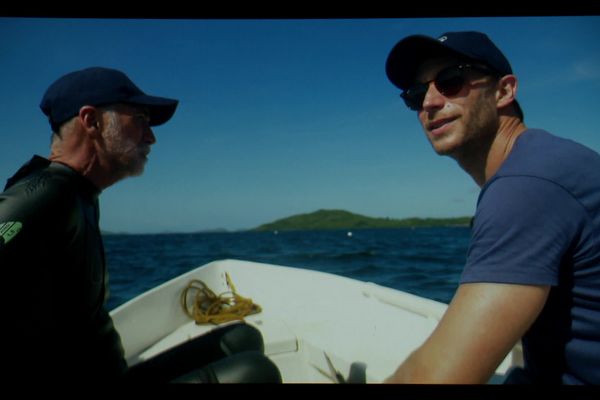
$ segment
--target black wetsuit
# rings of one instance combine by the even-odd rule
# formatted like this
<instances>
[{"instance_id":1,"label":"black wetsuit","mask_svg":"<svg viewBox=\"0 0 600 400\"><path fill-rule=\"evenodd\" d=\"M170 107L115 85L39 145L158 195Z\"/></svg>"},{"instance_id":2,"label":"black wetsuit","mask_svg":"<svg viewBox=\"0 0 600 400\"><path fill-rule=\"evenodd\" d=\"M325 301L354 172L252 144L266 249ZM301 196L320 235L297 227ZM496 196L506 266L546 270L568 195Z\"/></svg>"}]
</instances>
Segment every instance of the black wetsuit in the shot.
<instances>
[{"instance_id":1,"label":"black wetsuit","mask_svg":"<svg viewBox=\"0 0 600 400\"><path fill-rule=\"evenodd\" d=\"M262 336L257 329L245 324L227 325L166 352L128 370L120 338L104 305L107 285L103 243L98 224L98 197L100 190L84 177L68 167L35 155L8 181L4 192L0 194L0 247L2 340L0 344L0 359L4 367L0 375L0 382L26 384L36 388L40 382L54 384L86 383L86 387L101 389L106 383L159 383L180 379L191 382L282 382L279 370L264 354Z\"/></svg>"},{"instance_id":2,"label":"black wetsuit","mask_svg":"<svg viewBox=\"0 0 600 400\"><path fill-rule=\"evenodd\" d=\"M49 379L55 382L70 381L105 382L117 379L124 374L127 368L120 339L104 306L107 285L103 243L98 224L98 196L100 192L91 182L70 168L35 155L8 182L4 192L0 194L0 223L1 313L5 348L2 354L5 376L35 382Z\"/></svg>"}]
</instances>

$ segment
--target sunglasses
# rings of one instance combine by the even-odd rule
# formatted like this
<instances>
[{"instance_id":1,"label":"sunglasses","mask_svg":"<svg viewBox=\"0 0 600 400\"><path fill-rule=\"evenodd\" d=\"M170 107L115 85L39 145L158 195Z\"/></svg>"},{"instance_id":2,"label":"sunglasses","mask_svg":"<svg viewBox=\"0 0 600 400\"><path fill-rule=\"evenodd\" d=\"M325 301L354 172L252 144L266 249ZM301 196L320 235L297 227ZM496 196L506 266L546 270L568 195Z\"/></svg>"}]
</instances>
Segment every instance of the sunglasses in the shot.
<instances>
[{"instance_id":1,"label":"sunglasses","mask_svg":"<svg viewBox=\"0 0 600 400\"><path fill-rule=\"evenodd\" d=\"M466 73L471 70L481 72L487 74L494 74L491 70L485 67L466 64L451 66L443 69L436 75L434 79L427 82L417 83L400 94L400 96L411 110L417 111L421 110L430 83L433 82L437 90L443 95L449 97L457 95L464 87L467 82Z\"/></svg>"}]
</instances>

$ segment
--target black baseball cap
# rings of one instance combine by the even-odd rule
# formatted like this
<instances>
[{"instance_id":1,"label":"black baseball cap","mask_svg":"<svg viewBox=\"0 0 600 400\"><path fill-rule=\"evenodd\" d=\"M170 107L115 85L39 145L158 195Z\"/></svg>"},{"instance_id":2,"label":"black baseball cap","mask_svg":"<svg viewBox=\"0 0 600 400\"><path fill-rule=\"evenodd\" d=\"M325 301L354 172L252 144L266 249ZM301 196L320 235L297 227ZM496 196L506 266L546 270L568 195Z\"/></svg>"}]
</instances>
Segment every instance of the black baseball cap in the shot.
<instances>
[{"instance_id":1,"label":"black baseball cap","mask_svg":"<svg viewBox=\"0 0 600 400\"><path fill-rule=\"evenodd\" d=\"M53 131L57 132L62 124L78 114L80 108L86 105L95 106L103 106L120 103L143 106L149 110L150 126L158 126L168 121L173 115L178 104L178 100L147 95L132 82L123 72L113 69L101 67L92 67L66 74L51 84L41 100L40 107L45 115L47 115Z\"/></svg>"},{"instance_id":2,"label":"black baseball cap","mask_svg":"<svg viewBox=\"0 0 600 400\"><path fill-rule=\"evenodd\" d=\"M512 68L508 60L501 51L490 39L485 33L474 31L461 31L457 32L447 32L436 38L423 35L412 35L401 40L393 47L386 61L386 73L390 81L402 90L408 89L413 83L418 68L425 60L444 55L460 57L472 62L479 62L490 68L500 76L513 74ZM514 105L519 116L523 120L523 112L518 102L514 100Z\"/></svg>"},{"instance_id":3,"label":"black baseball cap","mask_svg":"<svg viewBox=\"0 0 600 400\"><path fill-rule=\"evenodd\" d=\"M399 88L405 90L412 84L419 65L427 59L441 55L452 55L472 61L476 61L484 64L502 76L512 74L512 69L510 63L504 55L485 33L473 31L464 31L460 32L447 32L436 38L423 35L413 35L405 38L397 43L391 51L386 62L386 72L390 81Z\"/></svg>"}]
</instances>

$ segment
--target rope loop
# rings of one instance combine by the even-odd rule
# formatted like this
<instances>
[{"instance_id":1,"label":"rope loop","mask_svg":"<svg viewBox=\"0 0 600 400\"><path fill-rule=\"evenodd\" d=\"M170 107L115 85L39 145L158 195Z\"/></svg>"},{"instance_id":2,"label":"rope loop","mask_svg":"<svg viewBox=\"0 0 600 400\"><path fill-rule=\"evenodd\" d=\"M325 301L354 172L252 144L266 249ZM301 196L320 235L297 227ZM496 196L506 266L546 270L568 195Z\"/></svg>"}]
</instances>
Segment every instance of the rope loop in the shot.
<instances>
[{"instance_id":1,"label":"rope loop","mask_svg":"<svg viewBox=\"0 0 600 400\"><path fill-rule=\"evenodd\" d=\"M184 312L198 324L211 323L216 325L236 320L244 320L245 316L261 312L262 308L251 300L238 294L228 273L226 271L225 276L228 287L232 290L222 293L217 296L203 281L195 279L191 281L183 290L181 296L181 304ZM191 298L191 302L187 301Z\"/></svg>"}]
</instances>

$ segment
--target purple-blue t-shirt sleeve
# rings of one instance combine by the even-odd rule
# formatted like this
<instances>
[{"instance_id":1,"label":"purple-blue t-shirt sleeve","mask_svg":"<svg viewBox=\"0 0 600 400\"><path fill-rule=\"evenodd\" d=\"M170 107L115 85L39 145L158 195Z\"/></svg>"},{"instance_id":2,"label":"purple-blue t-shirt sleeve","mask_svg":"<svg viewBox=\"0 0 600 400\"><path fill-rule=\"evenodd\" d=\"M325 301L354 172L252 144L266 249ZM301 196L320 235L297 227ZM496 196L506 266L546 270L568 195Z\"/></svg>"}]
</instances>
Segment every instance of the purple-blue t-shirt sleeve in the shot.
<instances>
[{"instance_id":1,"label":"purple-blue t-shirt sleeve","mask_svg":"<svg viewBox=\"0 0 600 400\"><path fill-rule=\"evenodd\" d=\"M570 194L559 185L541 178L526 176L501 176L491 181L484 188L480 196L473 225L471 245L468 250L466 264L461 277L461 283L483 282L540 285L557 285L561 260L577 236L583 208Z\"/></svg>"}]
</instances>

